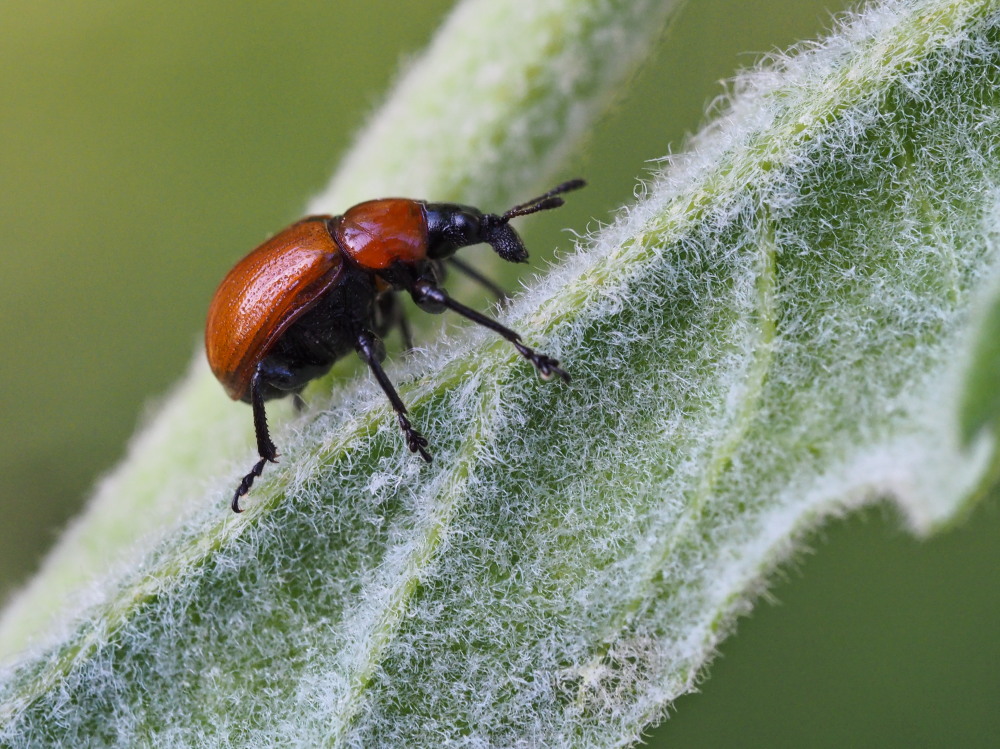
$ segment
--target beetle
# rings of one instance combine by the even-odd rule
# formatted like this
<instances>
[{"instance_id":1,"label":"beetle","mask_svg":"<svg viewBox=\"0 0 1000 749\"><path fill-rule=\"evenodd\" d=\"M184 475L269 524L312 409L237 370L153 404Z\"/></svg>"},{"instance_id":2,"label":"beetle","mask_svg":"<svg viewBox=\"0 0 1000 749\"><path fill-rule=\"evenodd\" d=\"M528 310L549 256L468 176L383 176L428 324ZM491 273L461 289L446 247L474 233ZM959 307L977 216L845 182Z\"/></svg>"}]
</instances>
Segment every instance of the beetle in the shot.
<instances>
[{"instance_id":1,"label":"beetle","mask_svg":"<svg viewBox=\"0 0 1000 749\"><path fill-rule=\"evenodd\" d=\"M420 309L434 314L449 309L503 336L547 379L555 375L570 381L559 362L524 345L516 331L452 299L441 287L445 261L501 296L500 288L452 255L461 248L486 242L506 262L525 262L529 256L520 237L509 223L513 218L562 206L561 194L584 187L585 181L575 178L497 216L466 205L399 198L384 198L358 203L339 216L315 215L303 218L266 241L237 263L220 284L209 306L205 337L206 353L211 370L232 399L251 404L259 459L238 485L231 503L234 512L241 512L240 501L268 462L277 462L278 453L269 435L265 409L266 400L293 395L301 406L300 394L308 382L327 373L334 362L353 350L366 362L394 409L409 450L431 463L427 439L410 424L406 407L381 366L386 353L381 339L398 326L407 348L413 348L398 293L407 292Z\"/></svg>"}]
</instances>

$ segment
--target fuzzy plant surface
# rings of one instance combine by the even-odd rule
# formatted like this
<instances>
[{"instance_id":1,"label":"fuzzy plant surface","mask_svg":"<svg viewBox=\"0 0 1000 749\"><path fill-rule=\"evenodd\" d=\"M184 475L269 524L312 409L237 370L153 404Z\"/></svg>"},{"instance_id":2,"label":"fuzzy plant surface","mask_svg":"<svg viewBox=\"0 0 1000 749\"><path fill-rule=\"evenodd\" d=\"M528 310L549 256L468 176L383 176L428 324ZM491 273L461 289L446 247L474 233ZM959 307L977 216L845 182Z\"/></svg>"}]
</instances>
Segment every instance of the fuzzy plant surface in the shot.
<instances>
[{"instance_id":1,"label":"fuzzy plant surface","mask_svg":"<svg viewBox=\"0 0 1000 749\"><path fill-rule=\"evenodd\" d=\"M247 462L248 449L214 447L206 374L199 364L133 450L132 461L97 496L110 507L143 486L142 504L178 491L177 520L97 582L85 607L9 665L0 682L0 744L9 745L628 746L694 683L718 644L802 535L828 516L883 498L895 501L915 532L927 533L954 521L996 482L997 290L1000 286L1000 0L886 0L843 20L831 35L742 77L709 126L648 185L647 194L515 301L503 318L540 348L561 358L574 376L572 384L540 383L502 340L472 330L391 371L416 421L434 441L436 462L428 468L401 449L396 422L377 387L363 382L332 394L323 407L279 428L284 462L258 483L241 517L220 512L220 503ZM202 407L189 477L172 479L148 452ZM633 4L593 3L626 26ZM31 620L22 608L4 622Z\"/></svg>"}]
</instances>

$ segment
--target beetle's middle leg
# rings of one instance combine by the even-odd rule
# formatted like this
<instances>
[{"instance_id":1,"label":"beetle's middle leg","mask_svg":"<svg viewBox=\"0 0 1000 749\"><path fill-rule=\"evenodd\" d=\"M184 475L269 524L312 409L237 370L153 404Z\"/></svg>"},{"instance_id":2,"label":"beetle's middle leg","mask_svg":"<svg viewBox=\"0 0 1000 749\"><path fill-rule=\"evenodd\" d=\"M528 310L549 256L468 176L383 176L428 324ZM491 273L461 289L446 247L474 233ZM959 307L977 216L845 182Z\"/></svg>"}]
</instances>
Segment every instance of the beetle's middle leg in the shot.
<instances>
[{"instance_id":1,"label":"beetle's middle leg","mask_svg":"<svg viewBox=\"0 0 1000 749\"><path fill-rule=\"evenodd\" d=\"M407 442L407 446L411 452L417 452L428 463L432 461L432 457L426 449L429 441L413 428L407 416L407 409L381 365L381 361L384 357L384 348L379 338L369 330L363 330L356 337L356 349L359 355L368 365L379 384L391 403Z\"/></svg>"},{"instance_id":2,"label":"beetle's middle leg","mask_svg":"<svg viewBox=\"0 0 1000 749\"><path fill-rule=\"evenodd\" d=\"M451 257L446 260L454 268L475 282L479 284L493 295L498 303L502 303L507 302L510 298L508 292L470 265L456 257Z\"/></svg>"},{"instance_id":3,"label":"beetle's middle leg","mask_svg":"<svg viewBox=\"0 0 1000 749\"><path fill-rule=\"evenodd\" d=\"M377 299L375 308L376 316L376 322L374 326L378 336L384 336L391 332L394 328L398 326L405 351L411 351L414 347L411 329L401 299L395 291L388 291L382 293Z\"/></svg>"}]
</instances>

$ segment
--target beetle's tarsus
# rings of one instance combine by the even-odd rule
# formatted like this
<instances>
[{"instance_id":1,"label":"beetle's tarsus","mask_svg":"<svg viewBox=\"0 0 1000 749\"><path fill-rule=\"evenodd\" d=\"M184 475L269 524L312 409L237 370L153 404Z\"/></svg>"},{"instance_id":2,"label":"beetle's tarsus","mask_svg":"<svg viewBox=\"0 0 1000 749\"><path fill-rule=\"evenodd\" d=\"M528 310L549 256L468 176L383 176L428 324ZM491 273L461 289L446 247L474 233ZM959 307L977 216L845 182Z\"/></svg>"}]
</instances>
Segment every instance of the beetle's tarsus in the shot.
<instances>
[{"instance_id":1,"label":"beetle's tarsus","mask_svg":"<svg viewBox=\"0 0 1000 749\"><path fill-rule=\"evenodd\" d=\"M239 505L239 501L242 496L246 495L253 484L255 479L261 476L264 466L266 462L277 462L272 458L261 458L249 473L245 475L235 492L233 498L231 505L232 509L235 513L240 513L244 511Z\"/></svg>"},{"instance_id":2,"label":"beetle's tarsus","mask_svg":"<svg viewBox=\"0 0 1000 749\"><path fill-rule=\"evenodd\" d=\"M570 382L571 378L569 374L559 366L559 360L547 356L539 353L528 347L518 341L512 341L520 354L534 365L542 378L546 380L551 379L553 375L557 375L562 378L566 383Z\"/></svg>"},{"instance_id":3,"label":"beetle's tarsus","mask_svg":"<svg viewBox=\"0 0 1000 749\"><path fill-rule=\"evenodd\" d=\"M412 452L418 453L425 462L430 463L434 460L431 455L425 448L429 445L428 441L423 435L413 428L407 417L402 414L397 414L400 426L404 434L407 444L408 449Z\"/></svg>"}]
</instances>

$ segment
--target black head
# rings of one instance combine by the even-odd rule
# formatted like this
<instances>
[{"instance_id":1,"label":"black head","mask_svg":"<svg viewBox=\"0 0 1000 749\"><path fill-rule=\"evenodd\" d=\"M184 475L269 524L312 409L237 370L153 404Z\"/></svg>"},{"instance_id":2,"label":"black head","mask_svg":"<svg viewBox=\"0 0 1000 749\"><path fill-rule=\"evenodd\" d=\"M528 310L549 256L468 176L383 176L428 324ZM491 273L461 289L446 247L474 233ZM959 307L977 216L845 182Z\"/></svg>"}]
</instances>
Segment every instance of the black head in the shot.
<instances>
[{"instance_id":1,"label":"black head","mask_svg":"<svg viewBox=\"0 0 1000 749\"><path fill-rule=\"evenodd\" d=\"M489 244L502 259L511 262L525 262L529 255L520 237L509 223L513 218L559 207L565 203L559 195L584 187L586 183L581 179L574 179L561 184L544 194L510 209L501 215L485 214L472 207L452 204L427 204L426 209L428 219L429 241L428 256L434 259L440 259L450 256L460 247L483 243Z\"/></svg>"}]
</instances>

